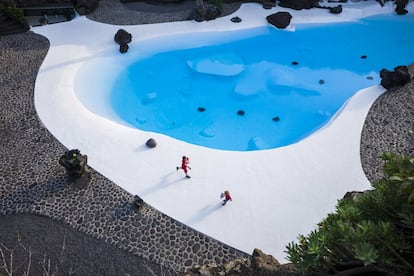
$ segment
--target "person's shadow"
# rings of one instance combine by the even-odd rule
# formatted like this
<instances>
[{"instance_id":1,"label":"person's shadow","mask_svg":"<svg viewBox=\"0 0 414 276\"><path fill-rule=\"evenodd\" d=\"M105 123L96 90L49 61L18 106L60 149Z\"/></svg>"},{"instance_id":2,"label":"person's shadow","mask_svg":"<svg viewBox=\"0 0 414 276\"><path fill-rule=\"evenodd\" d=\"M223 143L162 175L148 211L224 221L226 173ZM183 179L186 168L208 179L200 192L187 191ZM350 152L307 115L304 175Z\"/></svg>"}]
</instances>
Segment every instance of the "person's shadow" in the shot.
<instances>
[{"instance_id":1,"label":"person's shadow","mask_svg":"<svg viewBox=\"0 0 414 276\"><path fill-rule=\"evenodd\" d=\"M222 207L222 205L221 201L216 204L209 204L201 209L197 211L195 211L195 213L193 217L189 219L188 224L195 224L201 221L213 213L218 210Z\"/></svg>"},{"instance_id":2,"label":"person's shadow","mask_svg":"<svg viewBox=\"0 0 414 276\"><path fill-rule=\"evenodd\" d=\"M175 172L171 172L163 176L159 182L153 186L149 187L143 191L140 195L144 196L152 193L158 190L164 189L172 185L182 181L187 180L187 178L185 176L181 177L177 176L177 173Z\"/></svg>"}]
</instances>

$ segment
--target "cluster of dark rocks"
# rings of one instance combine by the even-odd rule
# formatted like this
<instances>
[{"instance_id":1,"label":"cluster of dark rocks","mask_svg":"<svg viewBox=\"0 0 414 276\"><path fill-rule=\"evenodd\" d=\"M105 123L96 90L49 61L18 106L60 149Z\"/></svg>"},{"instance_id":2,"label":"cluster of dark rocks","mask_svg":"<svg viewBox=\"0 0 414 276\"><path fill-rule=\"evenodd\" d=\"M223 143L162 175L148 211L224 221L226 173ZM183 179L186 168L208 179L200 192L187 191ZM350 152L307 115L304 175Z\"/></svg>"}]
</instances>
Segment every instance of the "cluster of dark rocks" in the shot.
<instances>
[{"instance_id":1,"label":"cluster of dark rocks","mask_svg":"<svg viewBox=\"0 0 414 276\"><path fill-rule=\"evenodd\" d=\"M319 0L279 0L278 3L278 4L280 7L289 8L296 10L309 9L320 6L319 5Z\"/></svg>"},{"instance_id":2,"label":"cluster of dark rocks","mask_svg":"<svg viewBox=\"0 0 414 276\"><path fill-rule=\"evenodd\" d=\"M387 89L404 86L406 84L410 82L411 78L411 76L409 72L408 67L404 65L400 65L400 66L395 67L393 71L386 69L385 68L380 71L381 83L382 86Z\"/></svg>"},{"instance_id":3,"label":"cluster of dark rocks","mask_svg":"<svg viewBox=\"0 0 414 276\"><path fill-rule=\"evenodd\" d=\"M317 8L325 9L329 10L330 13L334 14L338 14L342 13L342 5L340 4L337 6L332 7L330 6L317 6Z\"/></svg>"},{"instance_id":4,"label":"cluster of dark rocks","mask_svg":"<svg viewBox=\"0 0 414 276\"><path fill-rule=\"evenodd\" d=\"M342 4L334 7L326 6L321 6L319 0L279 0L278 5L282 7L289 8L296 10L308 9L315 8L321 8L328 9L330 13L337 14L342 13ZM405 8L408 3L408 0L394 0L396 6L395 11L399 15L405 14L408 12ZM336 1L329 1L327 2L344 3L349 2L346 0L340 0ZM375 0L382 6L384 5L383 0Z\"/></svg>"},{"instance_id":5,"label":"cluster of dark rocks","mask_svg":"<svg viewBox=\"0 0 414 276\"><path fill-rule=\"evenodd\" d=\"M76 0L76 2L75 7L80 16L81 15L85 15L90 14L98 7L99 3L99 1L97 0Z\"/></svg>"},{"instance_id":6,"label":"cluster of dark rocks","mask_svg":"<svg viewBox=\"0 0 414 276\"><path fill-rule=\"evenodd\" d=\"M396 8L395 7L395 12L400 15L404 15L405 14L409 12L405 9L405 8L408 3L408 0L394 0ZM382 6L384 6L384 3L388 1L389 0L375 0Z\"/></svg>"},{"instance_id":7,"label":"cluster of dark rocks","mask_svg":"<svg viewBox=\"0 0 414 276\"><path fill-rule=\"evenodd\" d=\"M400 15L404 15L404 14L408 13L408 12L405 7L406 7L407 3L408 5L408 0L395 0L396 7L395 9L396 13Z\"/></svg>"},{"instance_id":8,"label":"cluster of dark rocks","mask_svg":"<svg viewBox=\"0 0 414 276\"><path fill-rule=\"evenodd\" d=\"M132 40L132 35L128 32L123 29L119 29L115 35L114 37L114 41L120 45L119 51L122 53L126 53L127 52L129 48L128 43L130 43Z\"/></svg>"},{"instance_id":9,"label":"cluster of dark rocks","mask_svg":"<svg viewBox=\"0 0 414 276\"><path fill-rule=\"evenodd\" d=\"M282 0L279 2L279 6L285 7L297 10L315 8L313 7L319 8L328 9L330 13L335 14L340 14L342 11L342 4L334 7L327 7L319 5L319 1L315 0L301 0L297 1L287 0ZM289 12L277 12L266 17L268 23L280 29L283 29L289 26L290 22L291 22L292 16Z\"/></svg>"},{"instance_id":10,"label":"cluster of dark rocks","mask_svg":"<svg viewBox=\"0 0 414 276\"><path fill-rule=\"evenodd\" d=\"M73 150L66 151L59 159L59 164L63 166L67 171L67 172L70 176L81 177L84 173L88 173L89 171L87 164L87 155L82 155L78 149L71 149Z\"/></svg>"},{"instance_id":11,"label":"cluster of dark rocks","mask_svg":"<svg viewBox=\"0 0 414 276\"><path fill-rule=\"evenodd\" d=\"M285 264L281 265L273 256L264 253L258 249L254 249L252 256L249 258L240 258L232 260L222 265L218 265L214 263L200 266L194 266L182 275L188 276L209 275L217 275L236 276L240 275L253 276L295 276L299 275L299 271L293 264Z\"/></svg>"},{"instance_id":12,"label":"cluster of dark rocks","mask_svg":"<svg viewBox=\"0 0 414 276\"><path fill-rule=\"evenodd\" d=\"M190 20L194 20L198 22L213 20L219 17L221 17L220 16L222 12L220 8L216 5L209 3L204 3L204 4L195 8L191 13L188 19Z\"/></svg>"},{"instance_id":13,"label":"cluster of dark rocks","mask_svg":"<svg viewBox=\"0 0 414 276\"><path fill-rule=\"evenodd\" d=\"M314 8L327 9L330 13L335 14L341 14L343 9L341 4L334 6L324 6L320 5L320 0L279 0L277 4L281 7L288 8L296 10L309 9ZM278 12L267 17L267 21L278 28L286 28L290 23L291 15L283 14L285 13ZM408 0L395 0L395 6L396 4L395 12L400 15L407 14L406 5L408 4ZM336 3L343 2L347 2L347 0L342 1L336 1ZM382 5L385 5L381 1L377 1Z\"/></svg>"}]
</instances>

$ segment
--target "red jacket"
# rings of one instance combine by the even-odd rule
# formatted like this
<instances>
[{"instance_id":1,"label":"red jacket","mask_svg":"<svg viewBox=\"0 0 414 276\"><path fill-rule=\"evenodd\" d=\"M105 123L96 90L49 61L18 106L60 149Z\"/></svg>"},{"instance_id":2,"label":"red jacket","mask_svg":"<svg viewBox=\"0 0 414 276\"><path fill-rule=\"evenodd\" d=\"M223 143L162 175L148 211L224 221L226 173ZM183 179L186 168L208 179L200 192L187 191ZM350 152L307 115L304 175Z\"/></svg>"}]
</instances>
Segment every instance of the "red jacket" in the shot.
<instances>
[{"instance_id":1,"label":"red jacket","mask_svg":"<svg viewBox=\"0 0 414 276\"><path fill-rule=\"evenodd\" d=\"M181 168L184 169L188 166L189 160L189 158L186 158L182 160Z\"/></svg>"}]
</instances>

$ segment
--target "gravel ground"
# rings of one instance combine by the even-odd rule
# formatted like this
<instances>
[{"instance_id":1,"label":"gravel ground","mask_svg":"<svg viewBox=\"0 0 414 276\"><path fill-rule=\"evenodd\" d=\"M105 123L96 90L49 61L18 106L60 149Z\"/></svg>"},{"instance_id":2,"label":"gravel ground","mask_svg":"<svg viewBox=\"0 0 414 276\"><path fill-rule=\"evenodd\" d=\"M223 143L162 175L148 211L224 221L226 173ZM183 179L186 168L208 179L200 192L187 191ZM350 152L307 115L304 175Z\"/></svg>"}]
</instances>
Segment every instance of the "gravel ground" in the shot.
<instances>
[{"instance_id":1,"label":"gravel ground","mask_svg":"<svg viewBox=\"0 0 414 276\"><path fill-rule=\"evenodd\" d=\"M64 223L41 216L26 214L0 216L0 227L1 243L0 248L6 256L5 261L10 270L10 257L13 257L14 271L13 275L23 275L28 270L30 275L123 275L175 275L175 273L144 258L133 255L110 244L96 239L69 227ZM8 275L5 270L1 269L4 275ZM0 265L5 264L0 260ZM30 262L30 269L27 268Z\"/></svg>"},{"instance_id":2,"label":"gravel ground","mask_svg":"<svg viewBox=\"0 0 414 276\"><path fill-rule=\"evenodd\" d=\"M186 21L195 7L195 1L191 0L184 0L177 3L154 4L154 3L138 1L125 4L120 3L118 0L100 0L99 7L94 12L94 13L87 16L90 19L99 22L117 25L128 25L147 24L180 21ZM239 9L241 2L239 3L228 3L223 5L223 10L222 15L225 16L231 14Z\"/></svg>"},{"instance_id":3,"label":"gravel ground","mask_svg":"<svg viewBox=\"0 0 414 276\"><path fill-rule=\"evenodd\" d=\"M383 175L382 171L383 163L379 156L385 152L392 152L404 155L414 155L414 135L408 132L414 128L414 78L410 83L400 88L394 88L381 95L374 103L369 112L365 121L361 137L361 147L360 151L363 168L366 175L371 182L381 179ZM386 68L390 70L393 68Z\"/></svg>"}]
</instances>

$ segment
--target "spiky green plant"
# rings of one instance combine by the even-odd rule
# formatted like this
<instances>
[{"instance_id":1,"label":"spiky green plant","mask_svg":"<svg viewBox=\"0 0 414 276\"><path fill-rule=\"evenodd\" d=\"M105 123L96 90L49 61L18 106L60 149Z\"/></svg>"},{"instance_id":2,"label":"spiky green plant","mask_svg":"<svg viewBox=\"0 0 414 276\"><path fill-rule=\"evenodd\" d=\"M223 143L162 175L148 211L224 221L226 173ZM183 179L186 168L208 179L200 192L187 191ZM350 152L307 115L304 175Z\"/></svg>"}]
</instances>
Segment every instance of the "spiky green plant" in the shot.
<instances>
[{"instance_id":1,"label":"spiky green plant","mask_svg":"<svg viewBox=\"0 0 414 276\"><path fill-rule=\"evenodd\" d=\"M312 232L307 236L299 235L298 243L292 242L287 245L288 260L297 265L304 275L310 273L331 274L353 272L357 271L374 272L379 274L406 275L413 275L414 271L414 156L401 156L391 153L385 153L381 157L384 161L384 178L372 184L373 189L365 192L353 199L342 199L338 201L335 213L329 214L323 221L318 224L318 229Z\"/></svg>"}]
</instances>

